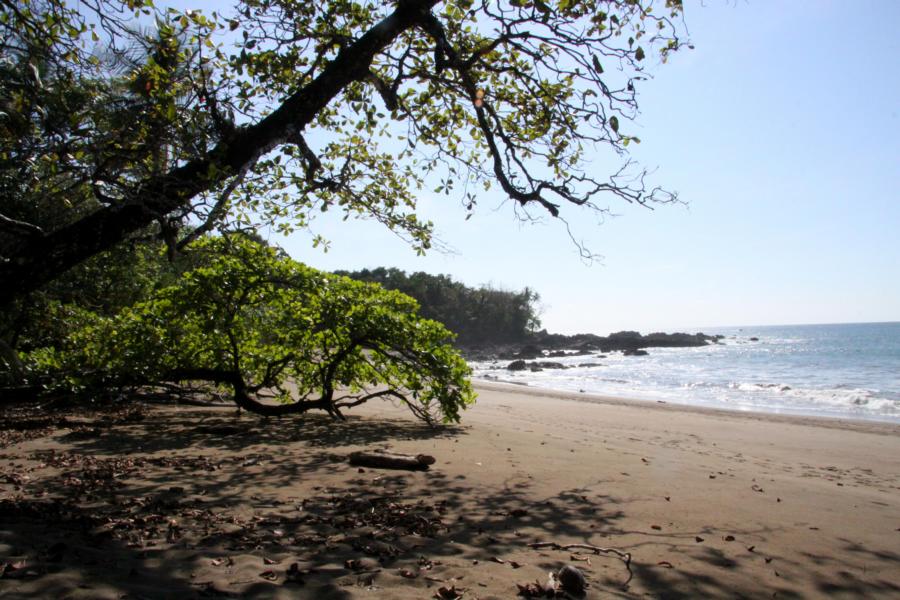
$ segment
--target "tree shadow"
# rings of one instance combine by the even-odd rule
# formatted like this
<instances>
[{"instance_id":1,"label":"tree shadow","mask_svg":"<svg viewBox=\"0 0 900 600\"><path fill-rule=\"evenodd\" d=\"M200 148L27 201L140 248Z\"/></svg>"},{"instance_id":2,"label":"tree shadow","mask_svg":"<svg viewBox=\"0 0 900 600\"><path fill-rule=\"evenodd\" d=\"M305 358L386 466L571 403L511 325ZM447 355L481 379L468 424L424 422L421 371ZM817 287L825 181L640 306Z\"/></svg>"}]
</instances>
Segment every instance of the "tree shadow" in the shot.
<instances>
[{"instance_id":1,"label":"tree shadow","mask_svg":"<svg viewBox=\"0 0 900 600\"><path fill-rule=\"evenodd\" d=\"M12 478L20 482L0 507L0 561L20 567L0 569L0 594L26 598L62 597L75 591L92 597L187 598L216 597L266 598L273 597L343 599L402 586L406 597L431 597L440 582L458 581L465 574L470 587L496 569L511 569L522 584L574 560L573 553L528 546L535 542L596 544L599 539L633 555L630 569L615 555L582 553L593 562L574 562L604 594L680 599L706 597L802 597L795 589L798 579L816 579L820 594L887 596L900 592L890 580L854 577L837 558L817 555L813 561L773 557L785 577L754 589L735 589L734 581L752 582L763 555L737 542L726 542L707 529L695 532L638 531L624 527L629 504L611 493L571 487L547 496L528 477L512 477L489 489L464 473L450 474L439 465L423 473L352 468L345 459L350 447L464 439L466 427L433 429L412 421L350 417L346 423L315 415L265 422L221 410L181 409L109 425L99 420L54 435L64 450L32 452L30 480ZM896 553L868 549L845 540L847 552L888 569L900 559ZM773 533L769 530L732 531L739 541ZM658 563L646 558L662 554L672 559ZM707 541L701 546L694 539L701 534Z\"/></svg>"}]
</instances>

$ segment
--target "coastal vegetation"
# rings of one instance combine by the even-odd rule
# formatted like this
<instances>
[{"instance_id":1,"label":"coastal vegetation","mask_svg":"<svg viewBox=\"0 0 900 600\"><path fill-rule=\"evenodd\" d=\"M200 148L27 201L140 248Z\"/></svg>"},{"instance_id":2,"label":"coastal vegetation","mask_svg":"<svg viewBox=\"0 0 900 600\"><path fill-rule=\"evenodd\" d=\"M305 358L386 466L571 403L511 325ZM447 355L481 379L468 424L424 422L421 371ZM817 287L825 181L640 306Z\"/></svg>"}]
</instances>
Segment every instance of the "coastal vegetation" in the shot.
<instances>
[{"instance_id":1,"label":"coastal vegetation","mask_svg":"<svg viewBox=\"0 0 900 600\"><path fill-rule=\"evenodd\" d=\"M342 419L342 411L375 398L390 398L403 403L418 417L428 422L459 420L460 410L473 401L467 365L449 344L452 334L439 323L418 316L416 302L403 294L311 269L242 234L195 240L189 258L168 267L161 256L145 261L142 273L120 273L128 288L144 290L133 303L93 308L91 300L103 295L82 290L77 302L47 295L40 310L33 306L4 327L18 327L17 377L8 376L10 388L37 395L96 398L162 390L170 394L185 394L198 382L225 387L238 407L263 415L276 416L320 410ZM53 324L52 333L44 330L47 322Z\"/></svg>"},{"instance_id":2,"label":"coastal vegetation","mask_svg":"<svg viewBox=\"0 0 900 600\"><path fill-rule=\"evenodd\" d=\"M253 241L253 232L263 225L285 233L309 228L315 214L339 210L346 217L374 218L424 253L432 245L432 224L416 215L418 199L425 190L457 197L471 212L479 201L476 190L496 186L531 218L535 208L557 218L568 204L602 212L604 196L646 205L675 201L675 195L647 184L646 173L627 159L627 147L640 141L627 130L650 56L664 59L682 46L679 1L473 3L471 0L401 0L394 3L301 3L293 0L245 0L233 12L178 10L149 0L98 0L74 5L58 0L4 2L0 9L0 354L5 398L23 399L41 393L106 394L111 390L201 380L227 388L238 405L266 414L301 412L315 407L334 413L367 397L358 395L364 383L379 389L372 393L411 397L420 417L454 420L472 397L448 330L418 314L415 302L399 294L319 273ZM415 273L397 286L421 297L427 317L439 318L460 334L460 342L520 339L537 325L536 294L470 289ZM607 147L625 164L605 176L586 171L585 146ZM272 393L279 404L259 403L251 396ZM336 399L336 387L350 389L353 399ZM370 277L392 286L390 271Z\"/></svg>"},{"instance_id":3,"label":"coastal vegetation","mask_svg":"<svg viewBox=\"0 0 900 600\"><path fill-rule=\"evenodd\" d=\"M387 289L399 291L410 296L419 302L423 316L440 322L456 334L456 345L466 347L474 347L512 343L524 341L540 326L539 311L539 294L527 287L520 291L509 291L485 285L475 288L467 286L446 275L434 275L422 272L408 273L398 269L380 267L352 272L340 271L336 272L357 280L379 284Z\"/></svg>"}]
</instances>

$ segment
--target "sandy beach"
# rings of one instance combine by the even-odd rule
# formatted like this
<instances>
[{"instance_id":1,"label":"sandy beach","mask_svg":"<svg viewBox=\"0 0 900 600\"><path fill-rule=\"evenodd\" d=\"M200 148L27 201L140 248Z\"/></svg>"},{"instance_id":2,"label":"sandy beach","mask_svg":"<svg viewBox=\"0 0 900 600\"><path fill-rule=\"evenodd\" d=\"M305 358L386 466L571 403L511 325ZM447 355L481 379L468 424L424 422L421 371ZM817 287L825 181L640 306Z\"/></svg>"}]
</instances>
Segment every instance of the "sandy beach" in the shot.
<instances>
[{"instance_id":1,"label":"sandy beach","mask_svg":"<svg viewBox=\"0 0 900 600\"><path fill-rule=\"evenodd\" d=\"M587 597L713 598L900 598L900 427L891 424L731 413L617 399L551 393L518 386L478 383L479 401L458 426L434 431L412 420L405 410L382 403L363 407L341 424L322 416L267 421L226 408L170 407L59 417L5 415L0 446L0 598L176 598L209 597L310 598L430 598L441 593L466 599L513 598L518 588L570 563L583 571L590 585ZM350 467L346 455L363 447L433 455L437 462L424 473ZM529 546L540 541L611 548L631 556L629 564L619 554Z\"/></svg>"}]
</instances>

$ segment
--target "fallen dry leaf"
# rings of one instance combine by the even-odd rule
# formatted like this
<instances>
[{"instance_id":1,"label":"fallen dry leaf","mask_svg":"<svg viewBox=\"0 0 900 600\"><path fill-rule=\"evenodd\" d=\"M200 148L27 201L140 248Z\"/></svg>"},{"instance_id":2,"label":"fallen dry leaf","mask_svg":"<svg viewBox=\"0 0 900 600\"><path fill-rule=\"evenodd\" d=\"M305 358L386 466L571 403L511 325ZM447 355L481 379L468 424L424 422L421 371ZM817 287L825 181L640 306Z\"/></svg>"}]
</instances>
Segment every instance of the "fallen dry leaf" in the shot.
<instances>
[{"instance_id":1,"label":"fallen dry leaf","mask_svg":"<svg viewBox=\"0 0 900 600\"><path fill-rule=\"evenodd\" d=\"M463 597L464 592L463 588L458 590L455 586L445 586L438 589L434 596L438 600L457 600Z\"/></svg>"},{"instance_id":2,"label":"fallen dry leaf","mask_svg":"<svg viewBox=\"0 0 900 600\"><path fill-rule=\"evenodd\" d=\"M537 580L536 582L523 585L517 583L518 595L528 598L533 598L542 597L546 595L544 587Z\"/></svg>"}]
</instances>

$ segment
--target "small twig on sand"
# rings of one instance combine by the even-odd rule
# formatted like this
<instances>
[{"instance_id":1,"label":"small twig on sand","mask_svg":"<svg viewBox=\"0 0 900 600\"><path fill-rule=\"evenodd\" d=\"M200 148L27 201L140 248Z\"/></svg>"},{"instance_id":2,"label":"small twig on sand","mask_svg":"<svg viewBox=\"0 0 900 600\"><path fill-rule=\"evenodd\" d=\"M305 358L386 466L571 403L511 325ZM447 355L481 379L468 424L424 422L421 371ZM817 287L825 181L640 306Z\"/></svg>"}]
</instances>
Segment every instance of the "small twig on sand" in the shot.
<instances>
[{"instance_id":1,"label":"small twig on sand","mask_svg":"<svg viewBox=\"0 0 900 600\"><path fill-rule=\"evenodd\" d=\"M611 554L616 556L623 561L628 572L628 579L623 583L623 587L628 585L633 577L633 574L630 565L632 557L630 553L625 552L612 548L599 547L593 545L580 543L564 544L560 544L556 542L536 542L527 544L531 549L546 548L552 548L556 550L569 551L575 549L589 550L596 554Z\"/></svg>"}]
</instances>

